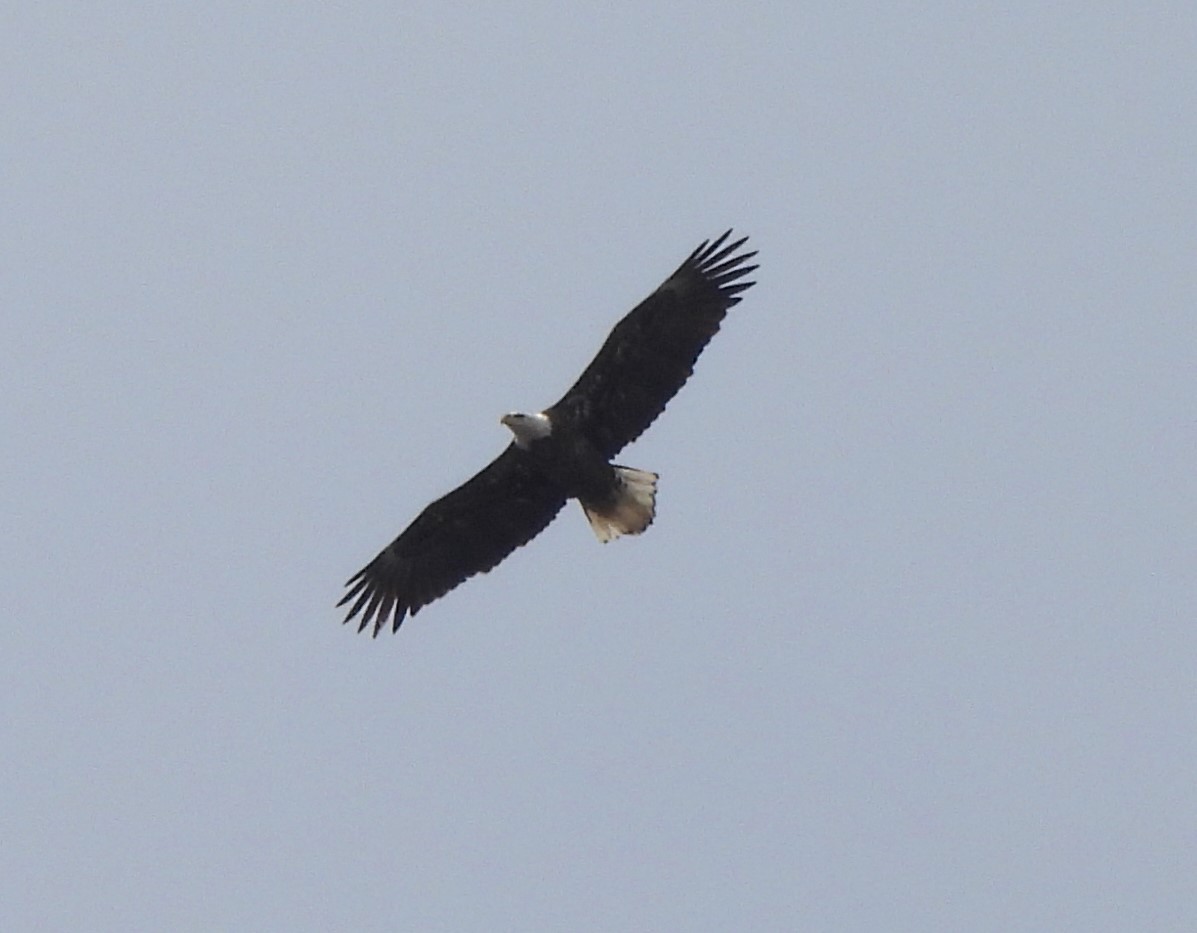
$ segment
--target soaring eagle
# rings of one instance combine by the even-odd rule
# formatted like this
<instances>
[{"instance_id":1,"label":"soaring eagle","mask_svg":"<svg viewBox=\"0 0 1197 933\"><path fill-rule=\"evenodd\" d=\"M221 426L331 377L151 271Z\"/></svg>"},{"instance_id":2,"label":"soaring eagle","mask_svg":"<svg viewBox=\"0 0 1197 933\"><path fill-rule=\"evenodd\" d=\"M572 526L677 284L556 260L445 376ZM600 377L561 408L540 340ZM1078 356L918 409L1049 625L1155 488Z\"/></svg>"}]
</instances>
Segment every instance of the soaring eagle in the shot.
<instances>
[{"instance_id":1,"label":"soaring eagle","mask_svg":"<svg viewBox=\"0 0 1197 933\"><path fill-rule=\"evenodd\" d=\"M748 238L728 242L731 231L700 245L668 279L615 326L597 355L561 400L538 414L510 413L500 419L515 437L506 449L477 475L430 505L377 557L347 581L348 590L337 605L351 604L344 622L360 616L359 633L372 623L375 637L390 619L395 632L403 620L476 574L487 572L546 528L568 500L576 497L597 538L604 543L625 534L641 534L654 520L658 474L611 463L613 456L647 429L691 375L696 360L742 292L755 283L741 279L759 267L746 264L757 252L737 252Z\"/></svg>"}]
</instances>

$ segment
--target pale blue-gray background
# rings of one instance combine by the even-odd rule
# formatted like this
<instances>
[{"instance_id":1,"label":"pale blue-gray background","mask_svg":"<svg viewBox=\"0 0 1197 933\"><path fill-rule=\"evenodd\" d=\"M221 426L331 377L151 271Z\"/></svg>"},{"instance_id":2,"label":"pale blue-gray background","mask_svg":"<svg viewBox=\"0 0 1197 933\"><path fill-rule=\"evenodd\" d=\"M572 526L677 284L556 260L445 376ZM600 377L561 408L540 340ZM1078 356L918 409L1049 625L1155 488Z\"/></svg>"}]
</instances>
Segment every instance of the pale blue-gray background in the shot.
<instances>
[{"instance_id":1,"label":"pale blue-gray background","mask_svg":"<svg viewBox=\"0 0 1197 933\"><path fill-rule=\"evenodd\" d=\"M0 385L3 579L0 927L6 930L1189 930L1197 928L1197 494L1197 13L1190 4L632 4L78 5L16 6L3 15ZM703 239L735 224L761 249L758 279L665 417L620 460L662 473L658 521L645 537L599 547L574 505L535 543L377 642L339 626L340 585L433 498L473 473L508 442L499 414L551 404L588 361L613 323Z\"/></svg>"}]
</instances>

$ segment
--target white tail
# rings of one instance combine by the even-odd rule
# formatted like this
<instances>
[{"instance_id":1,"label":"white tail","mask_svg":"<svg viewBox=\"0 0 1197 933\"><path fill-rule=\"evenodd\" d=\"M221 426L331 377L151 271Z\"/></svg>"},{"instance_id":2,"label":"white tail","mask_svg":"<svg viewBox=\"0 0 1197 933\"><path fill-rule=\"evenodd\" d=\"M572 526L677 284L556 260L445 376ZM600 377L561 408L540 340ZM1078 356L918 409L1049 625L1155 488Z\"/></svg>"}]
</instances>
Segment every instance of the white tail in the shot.
<instances>
[{"instance_id":1,"label":"white tail","mask_svg":"<svg viewBox=\"0 0 1197 933\"><path fill-rule=\"evenodd\" d=\"M606 543L625 534L633 535L643 533L651 524L655 515L655 502L658 474L628 467L614 466L620 485L620 490L614 505L601 512L585 502L581 504L592 529L601 542Z\"/></svg>"}]
</instances>

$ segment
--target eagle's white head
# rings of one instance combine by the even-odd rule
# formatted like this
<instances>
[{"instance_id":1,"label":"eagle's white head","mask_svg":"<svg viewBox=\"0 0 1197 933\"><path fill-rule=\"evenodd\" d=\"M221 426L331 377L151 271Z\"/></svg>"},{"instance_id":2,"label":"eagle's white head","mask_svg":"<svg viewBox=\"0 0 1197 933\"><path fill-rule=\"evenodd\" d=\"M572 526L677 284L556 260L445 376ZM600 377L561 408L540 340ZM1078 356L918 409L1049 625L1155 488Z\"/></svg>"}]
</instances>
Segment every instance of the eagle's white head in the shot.
<instances>
[{"instance_id":1,"label":"eagle's white head","mask_svg":"<svg viewBox=\"0 0 1197 933\"><path fill-rule=\"evenodd\" d=\"M515 437L515 444L522 449L528 449L531 442L548 437L552 431L552 424L550 418L544 413L527 414L518 412L512 412L503 416L500 421L511 430Z\"/></svg>"}]
</instances>

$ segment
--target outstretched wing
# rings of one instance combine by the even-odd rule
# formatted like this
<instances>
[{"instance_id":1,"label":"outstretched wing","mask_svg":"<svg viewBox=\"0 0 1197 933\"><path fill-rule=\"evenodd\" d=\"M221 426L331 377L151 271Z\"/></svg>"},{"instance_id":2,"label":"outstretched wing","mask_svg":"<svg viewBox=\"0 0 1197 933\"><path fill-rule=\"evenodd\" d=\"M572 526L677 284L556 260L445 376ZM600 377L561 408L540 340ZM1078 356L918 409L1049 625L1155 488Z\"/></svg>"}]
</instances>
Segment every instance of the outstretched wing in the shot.
<instances>
[{"instance_id":1,"label":"outstretched wing","mask_svg":"<svg viewBox=\"0 0 1197 933\"><path fill-rule=\"evenodd\" d=\"M414 616L421 607L439 598L476 573L485 573L542 531L563 507L567 497L531 466L527 458L511 445L484 469L455 490L426 507L406 529L368 565L347 581L348 590L337 606L352 602L345 623L360 615L359 633L373 622L375 638L390 618L395 632L408 613Z\"/></svg>"},{"instance_id":2,"label":"outstretched wing","mask_svg":"<svg viewBox=\"0 0 1197 933\"><path fill-rule=\"evenodd\" d=\"M747 241L746 237L724 245L731 235L730 229L713 242L703 242L655 292L616 324L595 358L564 397L547 412L553 419L569 418L608 460L648 428L690 376L698 356L718 329L728 310L742 299L738 295L755 283L738 281L758 267L744 264L755 255L755 251L733 255Z\"/></svg>"}]
</instances>

